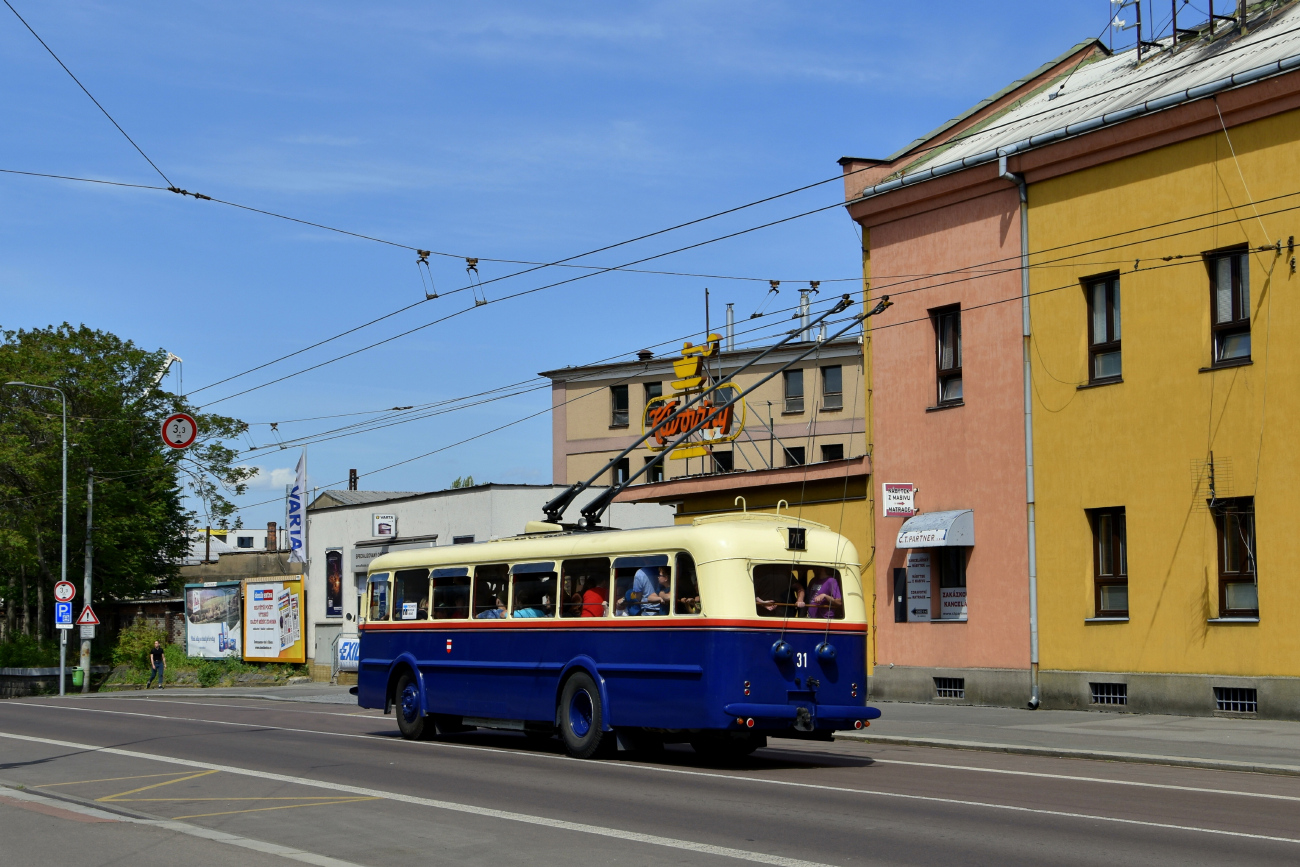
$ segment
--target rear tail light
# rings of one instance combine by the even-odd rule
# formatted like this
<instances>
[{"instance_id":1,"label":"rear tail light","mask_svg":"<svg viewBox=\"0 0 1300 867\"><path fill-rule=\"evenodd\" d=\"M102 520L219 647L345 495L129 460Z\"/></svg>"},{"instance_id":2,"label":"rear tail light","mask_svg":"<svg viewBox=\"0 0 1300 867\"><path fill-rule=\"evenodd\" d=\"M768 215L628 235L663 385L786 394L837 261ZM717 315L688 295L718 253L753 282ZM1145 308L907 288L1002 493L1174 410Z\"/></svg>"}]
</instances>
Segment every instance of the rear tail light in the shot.
<instances>
[{"instance_id":1,"label":"rear tail light","mask_svg":"<svg viewBox=\"0 0 1300 867\"><path fill-rule=\"evenodd\" d=\"M854 729L860 730L870 725L869 721L858 720L854 722Z\"/></svg>"},{"instance_id":2,"label":"rear tail light","mask_svg":"<svg viewBox=\"0 0 1300 867\"><path fill-rule=\"evenodd\" d=\"M745 722L746 727L753 728L755 724L754 718L748 718Z\"/></svg>"}]
</instances>

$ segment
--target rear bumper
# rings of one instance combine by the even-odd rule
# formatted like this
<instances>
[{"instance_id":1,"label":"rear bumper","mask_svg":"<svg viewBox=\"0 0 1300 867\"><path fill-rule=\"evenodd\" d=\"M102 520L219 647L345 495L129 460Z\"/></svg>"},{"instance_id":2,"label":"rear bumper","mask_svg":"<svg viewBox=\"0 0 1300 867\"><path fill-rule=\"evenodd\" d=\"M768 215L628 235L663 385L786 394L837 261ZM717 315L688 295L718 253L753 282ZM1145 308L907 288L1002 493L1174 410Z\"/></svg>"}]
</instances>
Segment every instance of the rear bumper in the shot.
<instances>
[{"instance_id":1,"label":"rear bumper","mask_svg":"<svg viewBox=\"0 0 1300 867\"><path fill-rule=\"evenodd\" d=\"M796 719L801 708L807 708L815 722L825 724L841 722L851 723L857 720L869 721L881 717L881 711L877 708L863 706L823 705L811 703L805 705L785 704L732 703L725 706L723 710L728 716L749 718L766 721L792 721Z\"/></svg>"}]
</instances>

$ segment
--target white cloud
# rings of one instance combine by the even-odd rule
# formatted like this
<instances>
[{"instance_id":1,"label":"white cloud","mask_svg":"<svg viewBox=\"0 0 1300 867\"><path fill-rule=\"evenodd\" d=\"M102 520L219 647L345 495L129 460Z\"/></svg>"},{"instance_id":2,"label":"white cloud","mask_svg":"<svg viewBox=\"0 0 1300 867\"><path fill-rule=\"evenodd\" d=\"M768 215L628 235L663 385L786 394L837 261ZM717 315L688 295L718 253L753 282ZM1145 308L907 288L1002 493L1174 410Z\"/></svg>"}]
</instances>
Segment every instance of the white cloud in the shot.
<instances>
[{"instance_id":1,"label":"white cloud","mask_svg":"<svg viewBox=\"0 0 1300 867\"><path fill-rule=\"evenodd\" d=\"M294 483L295 477L295 469L290 467L268 469L263 467L257 467L258 473L249 483L250 490L263 490L282 491L286 485Z\"/></svg>"}]
</instances>

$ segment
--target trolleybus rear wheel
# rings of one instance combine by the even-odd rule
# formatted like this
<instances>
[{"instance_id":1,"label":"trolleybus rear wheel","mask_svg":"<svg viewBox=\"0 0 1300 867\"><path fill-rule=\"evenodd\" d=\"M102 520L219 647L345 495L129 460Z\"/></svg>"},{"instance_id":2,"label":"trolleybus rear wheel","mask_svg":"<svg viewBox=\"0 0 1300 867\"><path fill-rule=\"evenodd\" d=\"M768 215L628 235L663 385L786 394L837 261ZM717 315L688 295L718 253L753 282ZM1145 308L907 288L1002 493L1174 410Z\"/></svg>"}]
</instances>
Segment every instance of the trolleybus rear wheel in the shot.
<instances>
[{"instance_id":1,"label":"trolleybus rear wheel","mask_svg":"<svg viewBox=\"0 0 1300 867\"><path fill-rule=\"evenodd\" d=\"M560 733L567 752L575 758L586 759L608 751L608 747L614 743L614 734L603 730L605 712L598 687L592 678L584 672L577 672L566 681L561 697L559 711Z\"/></svg>"},{"instance_id":2,"label":"trolleybus rear wheel","mask_svg":"<svg viewBox=\"0 0 1300 867\"><path fill-rule=\"evenodd\" d=\"M430 737L434 732L433 722L422 714L418 682L408 673L404 673L398 679L395 690L395 709L399 731L404 738L410 740L418 740Z\"/></svg>"}]
</instances>

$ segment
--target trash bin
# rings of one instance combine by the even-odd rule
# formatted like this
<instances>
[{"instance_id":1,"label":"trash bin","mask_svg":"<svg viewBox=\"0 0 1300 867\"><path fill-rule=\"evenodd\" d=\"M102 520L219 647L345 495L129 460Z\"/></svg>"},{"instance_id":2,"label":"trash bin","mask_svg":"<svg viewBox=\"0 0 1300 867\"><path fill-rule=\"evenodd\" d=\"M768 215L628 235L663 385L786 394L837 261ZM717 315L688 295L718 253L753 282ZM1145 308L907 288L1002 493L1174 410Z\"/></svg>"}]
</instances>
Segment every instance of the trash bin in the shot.
<instances>
[{"instance_id":1,"label":"trash bin","mask_svg":"<svg viewBox=\"0 0 1300 867\"><path fill-rule=\"evenodd\" d=\"M83 669L78 668L73 670L72 679L72 683L74 687L79 687L83 686L85 673Z\"/></svg>"}]
</instances>

